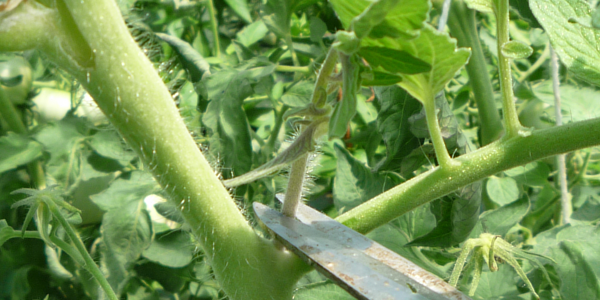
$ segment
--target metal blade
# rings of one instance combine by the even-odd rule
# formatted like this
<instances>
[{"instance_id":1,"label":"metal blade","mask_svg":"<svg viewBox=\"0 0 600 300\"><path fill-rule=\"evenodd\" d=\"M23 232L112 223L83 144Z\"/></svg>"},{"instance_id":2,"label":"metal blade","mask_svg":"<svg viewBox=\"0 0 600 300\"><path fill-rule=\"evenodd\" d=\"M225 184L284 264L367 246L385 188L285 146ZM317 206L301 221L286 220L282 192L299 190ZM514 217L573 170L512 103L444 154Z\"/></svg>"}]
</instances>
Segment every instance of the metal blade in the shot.
<instances>
[{"instance_id":1,"label":"metal blade","mask_svg":"<svg viewBox=\"0 0 600 300\"><path fill-rule=\"evenodd\" d=\"M271 230L279 241L305 261L313 266L358 299L373 300L396 299L419 300L429 299L440 300L464 300L471 299L439 278L392 251L371 240L323 214L303 204L298 207L297 220L288 217L256 201L253 206L256 214L263 224Z\"/></svg>"}]
</instances>

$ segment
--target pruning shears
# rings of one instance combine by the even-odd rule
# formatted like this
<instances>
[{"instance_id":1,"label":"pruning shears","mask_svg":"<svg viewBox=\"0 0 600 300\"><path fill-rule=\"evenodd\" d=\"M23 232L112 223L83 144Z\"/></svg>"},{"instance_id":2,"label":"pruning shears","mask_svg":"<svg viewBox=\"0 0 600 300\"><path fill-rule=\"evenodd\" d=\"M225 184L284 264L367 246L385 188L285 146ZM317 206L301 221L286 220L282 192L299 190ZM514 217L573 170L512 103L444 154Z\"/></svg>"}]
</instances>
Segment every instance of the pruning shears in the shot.
<instances>
[{"instance_id":1,"label":"pruning shears","mask_svg":"<svg viewBox=\"0 0 600 300\"><path fill-rule=\"evenodd\" d=\"M256 214L260 220L284 246L358 299L365 300L379 300L396 299L419 300L431 299L436 300L469 300L471 299L435 275L421 268L407 259L306 205L300 204L297 211L296 219L288 217L277 211L256 201L253 205Z\"/></svg>"}]
</instances>

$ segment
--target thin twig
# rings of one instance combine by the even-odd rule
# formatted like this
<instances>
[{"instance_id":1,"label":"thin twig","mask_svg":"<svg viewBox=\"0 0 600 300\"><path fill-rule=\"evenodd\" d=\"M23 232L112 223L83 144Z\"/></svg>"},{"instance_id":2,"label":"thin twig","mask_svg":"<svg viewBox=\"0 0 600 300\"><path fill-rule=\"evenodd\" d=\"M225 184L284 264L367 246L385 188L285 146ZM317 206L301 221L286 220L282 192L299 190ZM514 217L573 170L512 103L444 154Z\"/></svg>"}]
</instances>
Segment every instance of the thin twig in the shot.
<instances>
[{"instance_id":1,"label":"thin twig","mask_svg":"<svg viewBox=\"0 0 600 300\"><path fill-rule=\"evenodd\" d=\"M439 20L438 27L438 31L443 31L447 23L448 19L451 2L453 0L445 0L442 7L442 13Z\"/></svg>"},{"instance_id":2,"label":"thin twig","mask_svg":"<svg viewBox=\"0 0 600 300\"><path fill-rule=\"evenodd\" d=\"M565 154L556 155L556 161L558 168L558 179L561 195L561 215L563 224L570 224L570 217L572 213L572 207L571 198L568 191L566 169ZM549 46L551 59L552 81L555 104L555 110L556 126L561 126L562 124L561 104L560 91L559 70L558 57L550 44Z\"/></svg>"}]
</instances>

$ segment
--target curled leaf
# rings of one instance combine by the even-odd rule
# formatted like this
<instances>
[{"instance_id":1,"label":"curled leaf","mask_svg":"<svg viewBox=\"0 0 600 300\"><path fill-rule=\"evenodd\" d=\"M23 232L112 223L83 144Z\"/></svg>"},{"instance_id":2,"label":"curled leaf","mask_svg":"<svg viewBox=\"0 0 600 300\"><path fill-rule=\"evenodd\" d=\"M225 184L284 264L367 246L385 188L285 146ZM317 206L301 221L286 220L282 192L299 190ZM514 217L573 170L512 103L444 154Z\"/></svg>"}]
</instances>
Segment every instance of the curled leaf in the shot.
<instances>
[{"instance_id":1,"label":"curled leaf","mask_svg":"<svg viewBox=\"0 0 600 300\"><path fill-rule=\"evenodd\" d=\"M482 12L487 13L492 13L494 9L494 7L493 0L465 0L465 2L469 8Z\"/></svg>"},{"instance_id":2,"label":"curled leaf","mask_svg":"<svg viewBox=\"0 0 600 300\"><path fill-rule=\"evenodd\" d=\"M533 49L528 45L524 42L514 40L516 41L509 41L503 45L501 51L504 56L508 58L515 59L523 59L529 57L533 53Z\"/></svg>"},{"instance_id":3,"label":"curled leaf","mask_svg":"<svg viewBox=\"0 0 600 300\"><path fill-rule=\"evenodd\" d=\"M2 3L0 3L0 12L7 12L12 10L18 6L22 1L23 0L6 0L6 2Z\"/></svg>"},{"instance_id":4,"label":"curled leaf","mask_svg":"<svg viewBox=\"0 0 600 300\"><path fill-rule=\"evenodd\" d=\"M361 40L358 38L354 32L342 31L338 31L336 34L336 41L333 45L334 48L341 52L345 54L351 55L359 50Z\"/></svg>"}]
</instances>

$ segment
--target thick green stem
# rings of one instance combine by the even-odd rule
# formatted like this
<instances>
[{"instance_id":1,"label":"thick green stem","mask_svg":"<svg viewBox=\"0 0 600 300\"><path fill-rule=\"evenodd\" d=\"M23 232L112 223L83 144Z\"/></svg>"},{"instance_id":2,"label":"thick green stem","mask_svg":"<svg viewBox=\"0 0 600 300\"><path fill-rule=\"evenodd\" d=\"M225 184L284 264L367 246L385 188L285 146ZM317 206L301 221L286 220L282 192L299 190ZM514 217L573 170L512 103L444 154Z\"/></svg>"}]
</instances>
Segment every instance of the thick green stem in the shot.
<instances>
[{"instance_id":1,"label":"thick green stem","mask_svg":"<svg viewBox=\"0 0 600 300\"><path fill-rule=\"evenodd\" d=\"M148 167L174 203L180 205L182 213L212 265L216 277L227 295L232 299L290 299L295 282L309 268L294 255L276 249L270 241L257 236L213 171L188 132L169 92L147 58L130 35L117 5L111 0L57 0L56 8L35 7L45 12L52 10L44 21L50 31L44 34L53 38L35 38L24 46L34 45L41 50L58 65L67 70L86 88L115 127ZM19 36L22 31L0 31L1 49L12 36ZM32 20L30 25L23 23L24 30L29 26L40 27ZM20 5L33 5L34 1L27 1Z\"/></svg>"},{"instance_id":2,"label":"thick green stem","mask_svg":"<svg viewBox=\"0 0 600 300\"><path fill-rule=\"evenodd\" d=\"M71 226L62 214L55 203L52 201L47 201L46 203L53 215L60 223L83 259L85 263L84 266L97 281L106 294L109 299L113 300L117 300L119 299L102 273L99 268L89 254L79 236ZM76 256L72 258L77 258Z\"/></svg>"},{"instance_id":3,"label":"thick green stem","mask_svg":"<svg viewBox=\"0 0 600 300\"><path fill-rule=\"evenodd\" d=\"M511 71L510 60L504 55L502 50L504 45L510 41L509 34L509 0L494 0L496 3L495 11L497 23L498 65L499 65L500 85L503 104L503 108L504 124L506 128L506 136L509 138L518 135L522 128L515 106L515 101L513 93L512 76Z\"/></svg>"},{"instance_id":4,"label":"thick green stem","mask_svg":"<svg viewBox=\"0 0 600 300\"><path fill-rule=\"evenodd\" d=\"M213 42L214 47L213 50L213 56L219 57L220 59L221 55L220 44L218 29L218 23L216 15L216 11L214 5L213 0L207 0L206 2L208 7L210 18L211 25L211 29L213 34L214 41Z\"/></svg>"},{"instance_id":5,"label":"thick green stem","mask_svg":"<svg viewBox=\"0 0 600 300\"><path fill-rule=\"evenodd\" d=\"M362 233L366 233L412 210L421 205L448 194L463 186L467 185L502 171L547 157L580 149L600 145L600 119L594 119L532 132L529 136L516 136L512 138L502 139L478 150L459 157L454 160L461 162L460 166L448 168L436 168L420 175L370 200L339 216L337 220Z\"/></svg>"},{"instance_id":6,"label":"thick green stem","mask_svg":"<svg viewBox=\"0 0 600 300\"><path fill-rule=\"evenodd\" d=\"M457 38L459 47L471 47L471 56L466 67L467 72L469 76L469 80L477 106L481 131L481 145L486 145L500 138L503 133L503 127L498 109L496 107L493 90L485 58L479 38L476 22L475 11L468 9L462 1L453 1L448 25L453 36Z\"/></svg>"}]
</instances>

